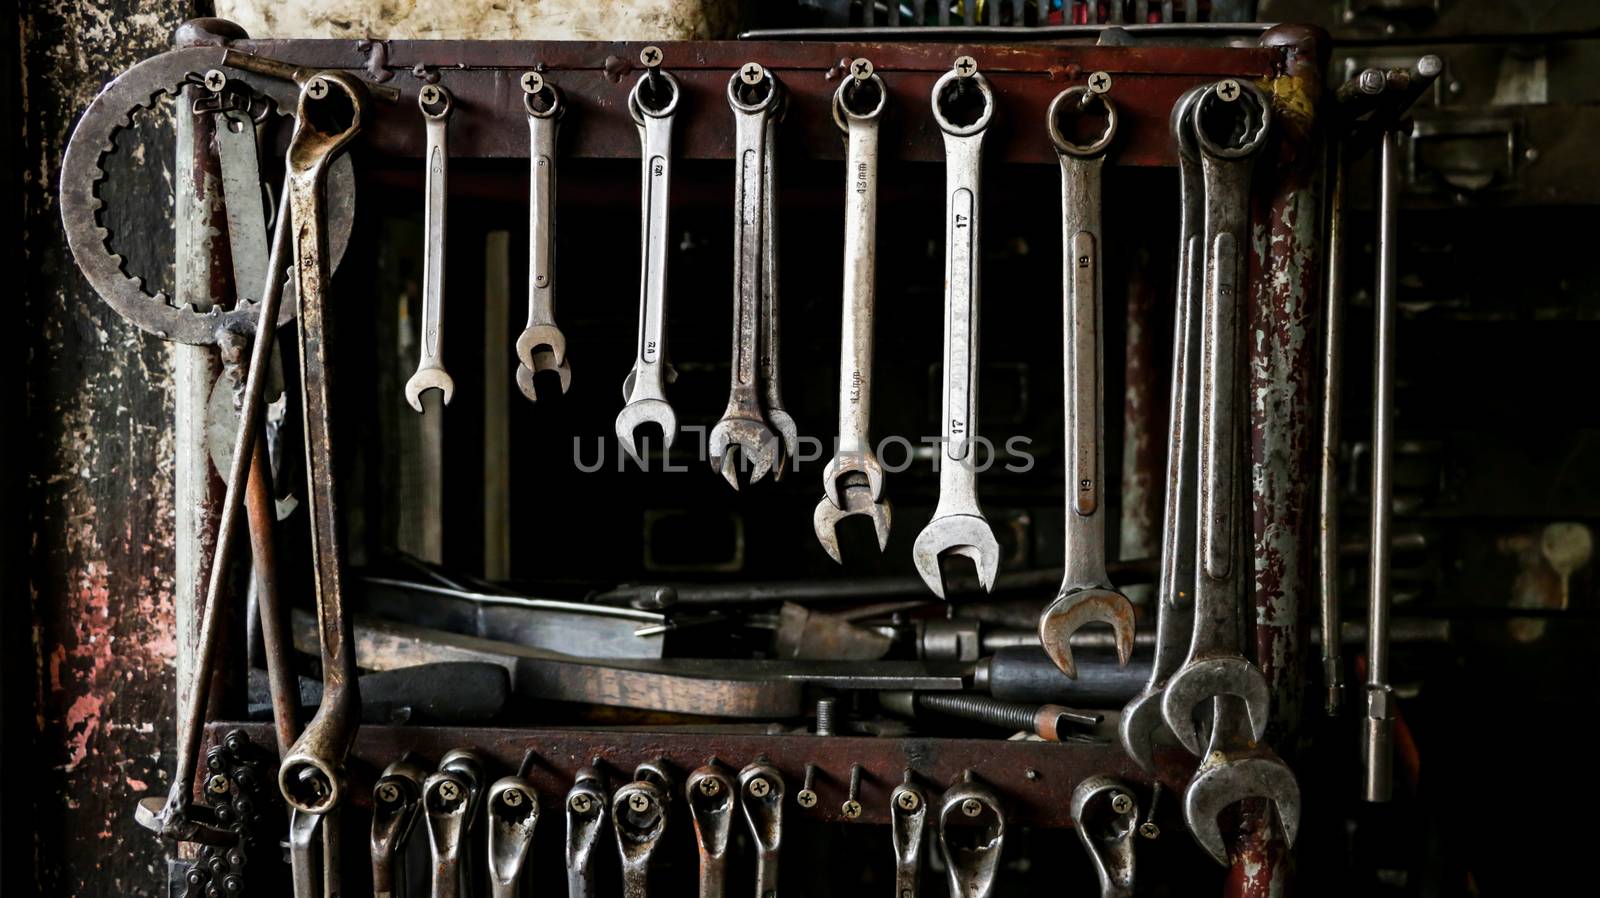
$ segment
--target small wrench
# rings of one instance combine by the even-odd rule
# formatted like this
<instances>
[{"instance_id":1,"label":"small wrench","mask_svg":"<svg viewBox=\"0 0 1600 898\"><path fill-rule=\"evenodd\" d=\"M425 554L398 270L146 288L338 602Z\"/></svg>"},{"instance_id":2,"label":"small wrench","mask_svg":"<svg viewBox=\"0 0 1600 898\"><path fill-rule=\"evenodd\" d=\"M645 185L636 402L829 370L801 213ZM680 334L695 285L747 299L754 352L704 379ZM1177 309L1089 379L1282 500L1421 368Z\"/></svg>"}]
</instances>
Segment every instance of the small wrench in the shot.
<instances>
[{"instance_id":1,"label":"small wrench","mask_svg":"<svg viewBox=\"0 0 1600 898\"><path fill-rule=\"evenodd\" d=\"M1129 898L1133 895L1135 867L1135 838L1138 828L1138 807L1131 791L1122 783L1108 776L1091 776L1078 784L1071 797L1070 810L1078 836L1094 863L1099 880L1101 898Z\"/></svg>"},{"instance_id":2,"label":"small wrench","mask_svg":"<svg viewBox=\"0 0 1600 898\"><path fill-rule=\"evenodd\" d=\"M740 487L735 457L730 448L737 447L750 470L750 483L758 481L776 465L781 465L782 444L774 434L763 412L759 381L761 313L764 302L762 280L766 179L764 174L768 124L781 105L781 86L774 74L750 62L728 79L727 98L735 117L736 161L733 351L728 405L708 438L711 463L736 490Z\"/></svg>"},{"instance_id":3,"label":"small wrench","mask_svg":"<svg viewBox=\"0 0 1600 898\"><path fill-rule=\"evenodd\" d=\"M605 782L593 765L579 770L573 786L566 795L566 863L569 898L594 898L596 893L594 863L595 849L606 821L608 799Z\"/></svg>"},{"instance_id":4,"label":"small wrench","mask_svg":"<svg viewBox=\"0 0 1600 898\"><path fill-rule=\"evenodd\" d=\"M1063 229L1065 416L1069 497L1065 517L1065 571L1061 590L1039 618L1040 642L1067 677L1077 678L1070 642L1072 634L1089 623L1105 623L1113 628L1119 664L1126 665L1131 657L1135 633L1133 604L1110 583L1105 564L1103 389L1101 378L1103 352L1101 252L1102 236L1102 177L1105 155L1115 137L1118 123L1116 104L1106 95L1082 86L1065 89L1054 98L1047 113L1047 129L1056 149L1061 169ZM1106 115L1104 131L1087 146L1072 142L1061 131L1061 117L1069 111L1082 112L1098 101Z\"/></svg>"},{"instance_id":5,"label":"small wrench","mask_svg":"<svg viewBox=\"0 0 1600 898\"><path fill-rule=\"evenodd\" d=\"M757 849L756 898L776 898L778 891L779 853L781 842L783 801L786 791L782 775L762 756L741 770L738 780L741 805Z\"/></svg>"},{"instance_id":6,"label":"small wrench","mask_svg":"<svg viewBox=\"0 0 1600 898\"><path fill-rule=\"evenodd\" d=\"M566 357L566 339L555 323L554 312L556 227L555 212L557 133L566 108L561 90L535 71L523 75L523 103L527 116L530 140L530 205L528 314L525 328L516 341L515 350L521 365L516 382L531 401L537 401L532 389L532 374L538 371L555 370L560 372L560 386L563 393L569 388L571 374ZM528 372L525 388L522 371Z\"/></svg>"},{"instance_id":7,"label":"small wrench","mask_svg":"<svg viewBox=\"0 0 1600 898\"><path fill-rule=\"evenodd\" d=\"M481 854L477 849L479 819L486 789L485 762L481 755L471 749L453 749L444 755L440 763L440 770L454 774L466 784L468 796L461 845L462 860L459 866L462 895L475 896L483 877L480 872Z\"/></svg>"},{"instance_id":8,"label":"small wrench","mask_svg":"<svg viewBox=\"0 0 1600 898\"><path fill-rule=\"evenodd\" d=\"M1199 381L1199 303L1203 273L1201 245L1203 184L1191 113L1203 85L1183 94L1173 108L1171 126L1179 157L1180 228L1177 311L1175 316L1170 407L1170 434L1157 605L1156 641L1151 675L1142 691L1125 706L1119 725L1119 737L1127 755L1147 771L1154 771L1153 737L1162 726L1161 699L1168 679L1180 667L1193 632L1194 549L1196 504L1197 416Z\"/></svg>"},{"instance_id":9,"label":"small wrench","mask_svg":"<svg viewBox=\"0 0 1600 898\"><path fill-rule=\"evenodd\" d=\"M1252 738L1242 725L1247 714L1241 699L1234 695L1219 695L1215 700L1213 731L1209 746L1186 790L1184 798L1184 820L1196 840L1220 865L1229 866L1228 851L1217 822L1218 813L1232 804L1252 798L1265 799L1274 804L1287 848L1292 848L1297 835L1301 809L1300 791L1293 772L1265 743Z\"/></svg>"},{"instance_id":10,"label":"small wrench","mask_svg":"<svg viewBox=\"0 0 1600 898\"><path fill-rule=\"evenodd\" d=\"M869 438L875 287L875 239L877 211L879 124L887 99L887 88L866 59L858 59L851 65L855 76L844 81L833 96L834 119L847 138L844 267L839 390L839 443L823 474L824 496L814 511L814 529L820 543L834 561L842 562L837 537L837 522L850 515L868 515L872 520L881 552L886 546L890 531L891 505L882 498L883 472Z\"/></svg>"},{"instance_id":11,"label":"small wrench","mask_svg":"<svg viewBox=\"0 0 1600 898\"><path fill-rule=\"evenodd\" d=\"M445 271L448 150L448 122L453 110L453 99L446 89L438 85L425 85L419 93L419 106L425 119L426 147L425 214L422 301L422 329L418 367L405 386L406 399L416 412L423 412L420 394L427 389L439 389L446 406L453 396L454 385L442 362L442 306Z\"/></svg>"},{"instance_id":12,"label":"small wrench","mask_svg":"<svg viewBox=\"0 0 1600 898\"><path fill-rule=\"evenodd\" d=\"M623 898L647 898L651 858L667 824L672 782L659 764L647 763L639 765L635 772L635 781L620 788L613 797L612 806L615 833L622 863Z\"/></svg>"},{"instance_id":13,"label":"small wrench","mask_svg":"<svg viewBox=\"0 0 1600 898\"><path fill-rule=\"evenodd\" d=\"M764 394L767 421L780 438L783 455L774 465L774 480L781 480L786 467L794 461L799 451L797 424L782 406L780 367L781 335L778 288L778 245L776 171L777 126L788 110L786 97L780 89L773 111L766 119L762 172L761 306L760 313L759 365Z\"/></svg>"},{"instance_id":14,"label":"small wrench","mask_svg":"<svg viewBox=\"0 0 1600 898\"><path fill-rule=\"evenodd\" d=\"M374 898L406 898L406 881L403 869L397 869L414 828L421 808L422 782L425 778L423 769L407 758L389 765L375 785L373 795L373 813L370 832L370 849Z\"/></svg>"},{"instance_id":15,"label":"small wrench","mask_svg":"<svg viewBox=\"0 0 1600 898\"><path fill-rule=\"evenodd\" d=\"M920 890L921 855L928 805L926 794L912 781L909 769L903 781L891 794L891 831L896 861L895 898L917 898Z\"/></svg>"},{"instance_id":16,"label":"small wrench","mask_svg":"<svg viewBox=\"0 0 1600 898\"><path fill-rule=\"evenodd\" d=\"M427 778L423 785L423 802L433 861L431 898L457 898L471 893L463 892L463 860L472 804L471 786L466 778L455 772L441 769Z\"/></svg>"},{"instance_id":17,"label":"small wrench","mask_svg":"<svg viewBox=\"0 0 1600 898\"><path fill-rule=\"evenodd\" d=\"M500 778L489 787L485 802L488 810L487 837L488 870L493 898L516 898L539 818L539 795L527 777L529 757L517 775Z\"/></svg>"},{"instance_id":18,"label":"small wrench","mask_svg":"<svg viewBox=\"0 0 1600 898\"><path fill-rule=\"evenodd\" d=\"M925 583L936 596L946 597L940 561L946 554L964 556L973 562L980 585L987 592L993 587L999 563L999 545L978 504L975 469L978 401L978 356L981 240L979 236L981 155L982 142L995 107L993 92L969 56L959 59L956 67L939 78L932 91L932 112L943 134L947 170L946 192L945 313L943 351L944 387L942 401L943 454L939 467L939 497L933 517L914 540L913 560ZM983 108L970 123L958 124L947 117L945 106L972 88L977 90Z\"/></svg>"},{"instance_id":19,"label":"small wrench","mask_svg":"<svg viewBox=\"0 0 1600 898\"><path fill-rule=\"evenodd\" d=\"M732 823L735 785L715 759L690 774L686 782L687 803L695 832L700 860L699 898L720 898L725 892L727 852Z\"/></svg>"},{"instance_id":20,"label":"small wrench","mask_svg":"<svg viewBox=\"0 0 1600 898\"><path fill-rule=\"evenodd\" d=\"M666 356L666 277L672 126L680 95L678 84L670 74L653 70L641 77L629 94L628 107L640 134L642 162L641 279L639 320L635 362L623 385L625 406L616 419L615 430L622 449L640 465L644 465L634 439L639 425L654 423L663 431L663 453L669 451L677 431L676 417L665 397L665 384L672 379Z\"/></svg>"},{"instance_id":21,"label":"small wrench","mask_svg":"<svg viewBox=\"0 0 1600 898\"><path fill-rule=\"evenodd\" d=\"M971 771L967 771L964 780L945 793L939 816L938 846L947 869L951 898L989 898L994 892L995 879L1000 866L1005 834L1005 814L997 797L990 789L973 779Z\"/></svg>"},{"instance_id":22,"label":"small wrench","mask_svg":"<svg viewBox=\"0 0 1600 898\"><path fill-rule=\"evenodd\" d=\"M1195 589L1195 624L1188 655L1181 669L1169 679L1162 701L1163 719L1182 744L1198 756L1204 744L1193 717L1198 705L1221 694L1243 698L1253 740L1261 740L1267 723L1270 695L1264 675L1240 651L1241 634L1240 607L1249 581L1244 570L1249 523L1244 516L1239 464L1244 454L1243 371L1243 306L1251 173L1254 157L1264 143L1271 121L1270 107L1257 88L1230 79L1208 87L1194 102L1192 117L1201 155L1205 194L1205 278L1202 299L1198 482L1197 574Z\"/></svg>"}]
</instances>

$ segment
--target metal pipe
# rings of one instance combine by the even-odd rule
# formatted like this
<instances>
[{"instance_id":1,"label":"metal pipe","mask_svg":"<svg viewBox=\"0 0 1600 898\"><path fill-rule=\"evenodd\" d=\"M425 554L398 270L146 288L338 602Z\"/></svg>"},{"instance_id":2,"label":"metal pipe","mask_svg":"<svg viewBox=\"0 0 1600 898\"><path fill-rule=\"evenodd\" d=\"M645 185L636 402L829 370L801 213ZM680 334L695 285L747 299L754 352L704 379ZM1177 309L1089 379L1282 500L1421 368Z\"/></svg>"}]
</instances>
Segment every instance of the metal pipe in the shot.
<instances>
[{"instance_id":1,"label":"metal pipe","mask_svg":"<svg viewBox=\"0 0 1600 898\"><path fill-rule=\"evenodd\" d=\"M1322 360L1321 463L1318 485L1319 549L1317 560L1322 659L1326 692L1325 709L1328 716L1336 716L1342 708L1343 696L1341 640L1331 638L1339 632L1341 616L1338 577L1339 566L1338 497L1339 425L1340 421L1343 324L1343 282L1344 228L1343 224L1345 180L1343 146L1340 136L1331 136L1328 145L1329 168L1324 351Z\"/></svg>"}]
</instances>

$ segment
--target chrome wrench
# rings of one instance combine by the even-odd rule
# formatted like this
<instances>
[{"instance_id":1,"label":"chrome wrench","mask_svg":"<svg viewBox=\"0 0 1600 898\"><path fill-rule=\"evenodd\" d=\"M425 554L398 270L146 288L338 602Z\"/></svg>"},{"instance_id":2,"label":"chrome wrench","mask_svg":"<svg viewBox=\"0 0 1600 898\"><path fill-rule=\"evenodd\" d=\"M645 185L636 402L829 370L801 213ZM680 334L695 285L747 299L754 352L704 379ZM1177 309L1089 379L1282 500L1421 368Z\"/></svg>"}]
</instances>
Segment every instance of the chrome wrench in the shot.
<instances>
[{"instance_id":1,"label":"chrome wrench","mask_svg":"<svg viewBox=\"0 0 1600 898\"><path fill-rule=\"evenodd\" d=\"M490 786L485 799L487 810L487 856L492 898L517 898L540 814L538 792L527 778L531 757L529 755L516 775L503 777Z\"/></svg>"},{"instance_id":2,"label":"chrome wrench","mask_svg":"<svg viewBox=\"0 0 1600 898\"><path fill-rule=\"evenodd\" d=\"M939 816L938 846L947 869L951 898L988 898L994 894L995 880L1000 866L1005 836L1005 814L997 796L986 786L973 780L971 771L967 771L963 780L945 793Z\"/></svg>"},{"instance_id":3,"label":"chrome wrench","mask_svg":"<svg viewBox=\"0 0 1600 898\"><path fill-rule=\"evenodd\" d=\"M939 496L934 515L915 540L912 558L925 583L936 596L946 596L940 560L947 555L960 555L973 561L980 584L985 591L992 589L999 563L999 545L979 506L976 485L977 392L981 240L979 235L981 156L982 142L994 110L994 94L970 57L961 57L954 68L939 78L932 91L932 112L943 134L946 157L946 185L945 322L943 348L942 446ZM960 125L947 116L945 107L968 91L977 90L983 107L974 120Z\"/></svg>"},{"instance_id":4,"label":"chrome wrench","mask_svg":"<svg viewBox=\"0 0 1600 898\"><path fill-rule=\"evenodd\" d=\"M406 880L402 861L421 808L423 770L412 761L404 759L389 765L374 787L373 813L370 832L370 849L374 898L406 898Z\"/></svg>"},{"instance_id":5,"label":"chrome wrench","mask_svg":"<svg viewBox=\"0 0 1600 898\"><path fill-rule=\"evenodd\" d=\"M1118 121L1116 105L1102 90L1110 88L1110 76L1095 72L1088 87L1070 87L1057 95L1048 109L1047 126L1061 166L1063 231L1065 415L1066 443L1069 447L1065 531L1065 573L1059 593L1038 619L1040 642L1066 676L1077 677L1069 639L1078 629L1092 622L1112 626L1119 663L1125 666L1131 657L1135 633L1133 604L1111 585L1106 569L1104 490L1103 308L1101 264L1102 241L1102 175L1106 152L1115 138ZM1104 131L1088 145L1075 144L1061 132L1062 116L1085 111L1098 101L1106 114Z\"/></svg>"},{"instance_id":6,"label":"chrome wrench","mask_svg":"<svg viewBox=\"0 0 1600 898\"><path fill-rule=\"evenodd\" d=\"M466 778L454 771L441 769L427 778L423 785L423 800L433 862L431 892L432 898L470 898L471 893L463 891L463 860L472 804L471 787Z\"/></svg>"},{"instance_id":7,"label":"chrome wrench","mask_svg":"<svg viewBox=\"0 0 1600 898\"><path fill-rule=\"evenodd\" d=\"M921 856L928 807L927 796L912 780L911 771L907 769L903 782L891 793L891 832L896 861L895 898L917 898L920 891Z\"/></svg>"},{"instance_id":8,"label":"chrome wrench","mask_svg":"<svg viewBox=\"0 0 1600 898\"><path fill-rule=\"evenodd\" d=\"M555 215L557 140L559 125L567 110L562 91L538 73L529 71L522 76L523 102L528 121L530 144L530 199L528 313L525 328L516 341L515 350L520 363L517 384L531 402L537 399L533 389L534 372L554 370L559 373L561 392L569 389L571 375L566 356L566 339L555 323L554 311L556 230Z\"/></svg>"},{"instance_id":9,"label":"chrome wrench","mask_svg":"<svg viewBox=\"0 0 1600 898\"><path fill-rule=\"evenodd\" d=\"M740 797L743 813L748 824L757 852L756 883L756 898L776 898L778 891L779 854L781 843L783 801L786 791L782 776L763 756L741 770L739 775Z\"/></svg>"},{"instance_id":10,"label":"chrome wrench","mask_svg":"<svg viewBox=\"0 0 1600 898\"><path fill-rule=\"evenodd\" d=\"M596 893L594 863L595 849L607 818L608 797L604 780L592 764L579 770L573 786L566 795L566 833L565 852L569 898L594 898Z\"/></svg>"},{"instance_id":11,"label":"chrome wrench","mask_svg":"<svg viewBox=\"0 0 1600 898\"><path fill-rule=\"evenodd\" d=\"M467 786L467 800L461 844L461 862L459 866L462 895L475 896L483 877L480 871L482 853L478 849L479 817L486 789L485 763L482 757L473 749L453 749L445 754L440 763L440 770L457 776Z\"/></svg>"},{"instance_id":12,"label":"chrome wrench","mask_svg":"<svg viewBox=\"0 0 1600 898\"><path fill-rule=\"evenodd\" d=\"M453 99L445 87L429 84L419 91L419 106L425 119L426 143L425 217L422 298L422 333L419 341L420 353L417 368L405 386L406 399L416 412L423 412L420 394L429 389L441 390L443 403L447 405L453 396L454 385L442 362L443 324L442 302L445 277L446 211L448 195L448 122L453 110Z\"/></svg>"},{"instance_id":13,"label":"chrome wrench","mask_svg":"<svg viewBox=\"0 0 1600 898\"><path fill-rule=\"evenodd\" d=\"M782 406L780 364L781 335L778 287L778 245L776 171L777 126L787 112L786 96L779 90L775 108L766 121L762 170L761 289L759 363L767 422L781 440L782 455L774 465L774 480L781 480L786 467L794 462L799 450L797 424Z\"/></svg>"},{"instance_id":14,"label":"chrome wrench","mask_svg":"<svg viewBox=\"0 0 1600 898\"><path fill-rule=\"evenodd\" d=\"M653 855L667 824L672 782L659 763L640 764L635 773L635 781L619 789L613 797L612 808L616 838L622 863L623 898L647 898L650 866Z\"/></svg>"},{"instance_id":15,"label":"chrome wrench","mask_svg":"<svg viewBox=\"0 0 1600 898\"><path fill-rule=\"evenodd\" d=\"M719 898L725 894L728 845L732 827L735 786L721 766L713 760L691 772L686 782L686 798L698 845L699 865L698 895L702 898Z\"/></svg>"},{"instance_id":16,"label":"chrome wrench","mask_svg":"<svg viewBox=\"0 0 1600 898\"><path fill-rule=\"evenodd\" d=\"M1108 776L1098 775L1086 778L1075 788L1070 801L1070 810L1079 839L1094 863L1099 881L1101 898L1131 898L1134 892L1135 870L1135 837L1138 830L1138 807L1131 791L1122 783Z\"/></svg>"}]
</instances>

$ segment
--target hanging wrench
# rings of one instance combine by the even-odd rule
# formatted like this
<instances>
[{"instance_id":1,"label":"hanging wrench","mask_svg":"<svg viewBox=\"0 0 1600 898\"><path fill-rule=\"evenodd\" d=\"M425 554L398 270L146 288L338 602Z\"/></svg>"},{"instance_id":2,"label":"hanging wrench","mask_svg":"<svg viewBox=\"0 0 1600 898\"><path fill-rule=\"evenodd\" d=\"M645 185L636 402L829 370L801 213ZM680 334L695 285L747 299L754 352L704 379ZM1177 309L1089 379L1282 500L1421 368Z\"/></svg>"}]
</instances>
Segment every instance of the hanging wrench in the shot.
<instances>
[{"instance_id":1,"label":"hanging wrench","mask_svg":"<svg viewBox=\"0 0 1600 898\"><path fill-rule=\"evenodd\" d=\"M1094 863L1099 880L1101 898L1129 898L1133 895L1135 866L1135 837L1138 827L1138 808L1132 792L1123 784L1107 776L1092 776L1080 782L1071 796L1070 810L1078 836Z\"/></svg>"},{"instance_id":2,"label":"hanging wrench","mask_svg":"<svg viewBox=\"0 0 1600 898\"><path fill-rule=\"evenodd\" d=\"M606 820L608 799L604 780L593 765L579 770L573 786L566 795L566 863L569 898L595 898L595 872L593 866L595 848Z\"/></svg>"},{"instance_id":3,"label":"hanging wrench","mask_svg":"<svg viewBox=\"0 0 1600 898\"><path fill-rule=\"evenodd\" d=\"M554 370L560 372L560 388L564 394L570 385L570 368L567 363L565 337L555 324L554 311L556 231L555 227L556 149L558 127L566 109L562 92L538 73L529 71L522 76L523 103L527 116L530 140L530 207L528 313L525 329L516 340L515 351L521 365L516 382L531 401L537 401L532 389L532 375L538 371ZM524 389L524 370L527 375Z\"/></svg>"},{"instance_id":4,"label":"hanging wrench","mask_svg":"<svg viewBox=\"0 0 1600 898\"><path fill-rule=\"evenodd\" d=\"M766 120L762 169L761 291L759 355L759 366L764 395L767 421L781 439L782 457L775 462L773 473L775 480L781 480L786 466L792 463L798 453L798 430L793 418L784 410L781 396L780 361L781 335L778 288L778 246L776 169L777 125L787 113L787 98L779 89L773 110Z\"/></svg>"},{"instance_id":5,"label":"hanging wrench","mask_svg":"<svg viewBox=\"0 0 1600 898\"><path fill-rule=\"evenodd\" d=\"M479 890L477 886L484 879L480 872L482 854L478 849L479 819L486 788L485 763L481 755L471 749L453 749L445 754L440 763L440 770L456 775L467 786L467 801L461 845L462 860L459 866L462 895L475 896Z\"/></svg>"},{"instance_id":6,"label":"hanging wrench","mask_svg":"<svg viewBox=\"0 0 1600 898\"><path fill-rule=\"evenodd\" d=\"M927 798L924 792L912 782L911 771L907 769L903 782L891 793L891 831L896 861L895 898L918 898L920 887L921 855L927 813Z\"/></svg>"},{"instance_id":7,"label":"hanging wrench","mask_svg":"<svg viewBox=\"0 0 1600 898\"><path fill-rule=\"evenodd\" d=\"M1000 866L1005 834L1005 815L999 800L991 790L974 780L969 769L962 781L945 793L939 816L938 847L947 868L951 898L989 898L994 892L995 879Z\"/></svg>"},{"instance_id":8,"label":"hanging wrench","mask_svg":"<svg viewBox=\"0 0 1600 898\"><path fill-rule=\"evenodd\" d=\"M1196 841L1220 864L1228 866L1230 862L1226 845L1218 825L1217 816L1226 807L1248 799L1263 799L1272 802L1287 847L1292 848L1296 839L1301 811L1300 791L1294 773L1266 744L1255 739L1245 728L1246 710L1240 697L1229 694L1215 698L1213 734L1208 748L1186 790L1184 798L1184 819Z\"/></svg>"},{"instance_id":9,"label":"hanging wrench","mask_svg":"<svg viewBox=\"0 0 1600 898\"><path fill-rule=\"evenodd\" d=\"M976 485L977 398L981 240L979 235L981 155L982 142L994 110L994 93L969 56L959 58L954 69L939 78L932 92L932 112L943 134L947 162L945 284L945 319L943 350L944 386L942 401L943 435L939 496L934 515L915 540L912 557L920 574L934 595L944 598L945 588L939 562L946 554L963 556L973 561L980 585L986 592L992 589L999 564L999 545L978 504ZM970 123L958 124L946 115L957 110L956 101L972 89L977 91L983 108Z\"/></svg>"},{"instance_id":10,"label":"hanging wrench","mask_svg":"<svg viewBox=\"0 0 1600 898\"><path fill-rule=\"evenodd\" d=\"M1109 582L1105 561L1103 393L1103 326L1101 260L1102 176L1105 154L1116 135L1118 119L1115 104L1101 91L1110 87L1110 77L1096 72L1089 82L1102 87L1073 87L1059 93L1048 108L1047 127L1061 166L1063 219L1065 420L1068 455L1065 570L1061 590L1039 618L1040 642L1067 677L1077 678L1070 642L1071 635L1089 623L1105 623L1113 628L1119 664L1126 665L1131 657L1135 633L1133 604ZM1106 112L1105 130L1089 145L1074 144L1060 130L1062 115L1082 112L1097 101Z\"/></svg>"},{"instance_id":11,"label":"hanging wrench","mask_svg":"<svg viewBox=\"0 0 1600 898\"><path fill-rule=\"evenodd\" d=\"M652 67L634 86L628 100L629 111L637 125L641 141L642 169L642 238L640 308L635 362L623 385L625 407L619 414L614 428L621 447L637 464L644 465L634 439L639 426L651 422L663 431L663 453L669 451L677 431L676 417L665 397L665 384L673 378L666 360L666 276L672 125L681 92L674 77Z\"/></svg>"},{"instance_id":12,"label":"hanging wrench","mask_svg":"<svg viewBox=\"0 0 1600 898\"><path fill-rule=\"evenodd\" d=\"M387 766L374 788L370 846L374 898L406 898L406 880L403 866L397 868L404 855L421 807L422 783L426 775L421 767L408 759L403 759Z\"/></svg>"},{"instance_id":13,"label":"hanging wrench","mask_svg":"<svg viewBox=\"0 0 1600 898\"><path fill-rule=\"evenodd\" d=\"M470 898L471 893L463 891L463 859L472 806L471 786L465 777L453 771L441 769L427 778L423 785L424 809L433 860L431 898Z\"/></svg>"},{"instance_id":14,"label":"hanging wrench","mask_svg":"<svg viewBox=\"0 0 1600 898\"><path fill-rule=\"evenodd\" d=\"M875 274L879 125L887 97L886 87L865 58L852 62L852 77L843 82L833 96L834 121L847 136L844 281L841 335L838 446L823 475L824 496L813 513L816 537L833 560L841 562L836 530L838 522L851 514L871 517L881 552L886 546L890 531L891 505L882 499L883 472L869 439Z\"/></svg>"},{"instance_id":15,"label":"hanging wrench","mask_svg":"<svg viewBox=\"0 0 1600 898\"><path fill-rule=\"evenodd\" d=\"M647 898L651 858L667 824L672 782L659 763L640 764L635 773L635 781L619 789L613 797L612 808L616 838L622 863L623 898Z\"/></svg>"},{"instance_id":16,"label":"hanging wrench","mask_svg":"<svg viewBox=\"0 0 1600 898\"><path fill-rule=\"evenodd\" d=\"M422 329L418 367L405 386L406 399L416 412L423 412L420 394L427 389L440 389L444 405L453 397L454 384L442 363L442 307L445 273L448 152L448 122L453 110L453 99L446 89L438 85L425 85L419 93L419 106L425 119L426 147L425 213L422 300Z\"/></svg>"},{"instance_id":17,"label":"hanging wrench","mask_svg":"<svg viewBox=\"0 0 1600 898\"><path fill-rule=\"evenodd\" d=\"M488 868L492 898L517 898L522 874L525 868L539 818L539 794L527 777L532 757L530 753L516 775L503 777L490 786L485 800L488 811L487 836Z\"/></svg>"},{"instance_id":18,"label":"hanging wrench","mask_svg":"<svg viewBox=\"0 0 1600 898\"><path fill-rule=\"evenodd\" d=\"M1171 126L1179 156L1180 230L1177 310L1175 314L1166 492L1157 602L1156 642L1151 675L1142 691L1125 706L1119 725L1119 737L1126 753L1145 770L1154 771L1153 737L1162 725L1161 698L1168 680L1181 664L1193 632L1194 549L1196 505L1197 415L1199 384L1199 305L1203 272L1201 242L1203 185L1192 120L1193 103L1204 89L1202 85L1183 94L1173 108Z\"/></svg>"},{"instance_id":19,"label":"hanging wrench","mask_svg":"<svg viewBox=\"0 0 1600 898\"><path fill-rule=\"evenodd\" d=\"M1253 740L1260 740L1266 728L1270 695L1264 675L1240 652L1241 632L1240 607L1250 580L1246 571L1248 520L1241 515L1244 504L1238 467L1244 455L1243 366L1244 295L1250 180L1254 157L1264 143L1271 121L1271 109L1257 88L1229 79L1208 87L1193 103L1193 124L1201 155L1205 194L1205 278L1202 298L1198 481L1198 518L1194 629L1187 657L1181 669L1168 680L1161 711L1169 728L1192 754L1200 755L1203 743L1193 718L1198 705L1222 694L1243 698Z\"/></svg>"},{"instance_id":20,"label":"hanging wrench","mask_svg":"<svg viewBox=\"0 0 1600 898\"><path fill-rule=\"evenodd\" d=\"M782 830L782 814L785 785L780 773L763 756L739 773L740 798L743 811L757 849L756 898L776 898L778 890L779 854Z\"/></svg>"},{"instance_id":21,"label":"hanging wrench","mask_svg":"<svg viewBox=\"0 0 1600 898\"><path fill-rule=\"evenodd\" d=\"M720 766L713 758L708 764L693 771L686 781L687 802L696 837L700 861L699 898L719 898L725 894L727 852L731 828L735 786Z\"/></svg>"},{"instance_id":22,"label":"hanging wrench","mask_svg":"<svg viewBox=\"0 0 1600 898\"><path fill-rule=\"evenodd\" d=\"M769 121L781 105L781 85L774 74L752 61L730 77L726 96L735 116L736 154L734 301L730 395L726 409L710 434L709 445L712 466L737 490L739 486L737 465L731 448L738 447L752 484L781 462L782 446L763 413L759 381L759 350L763 296L763 236L765 212L765 156Z\"/></svg>"}]
</instances>

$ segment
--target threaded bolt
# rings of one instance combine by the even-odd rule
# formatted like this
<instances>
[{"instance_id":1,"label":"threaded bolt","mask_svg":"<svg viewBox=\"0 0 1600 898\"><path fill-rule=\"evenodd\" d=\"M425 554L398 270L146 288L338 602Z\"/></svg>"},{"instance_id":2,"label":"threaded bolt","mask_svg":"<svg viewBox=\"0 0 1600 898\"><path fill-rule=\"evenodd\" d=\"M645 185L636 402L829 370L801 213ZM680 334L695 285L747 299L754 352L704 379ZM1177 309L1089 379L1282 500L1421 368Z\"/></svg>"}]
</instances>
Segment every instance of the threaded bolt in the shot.
<instances>
[{"instance_id":1,"label":"threaded bolt","mask_svg":"<svg viewBox=\"0 0 1600 898\"><path fill-rule=\"evenodd\" d=\"M829 736L834 735L834 714L836 700L832 697L824 697L818 699L816 703L816 736Z\"/></svg>"}]
</instances>

